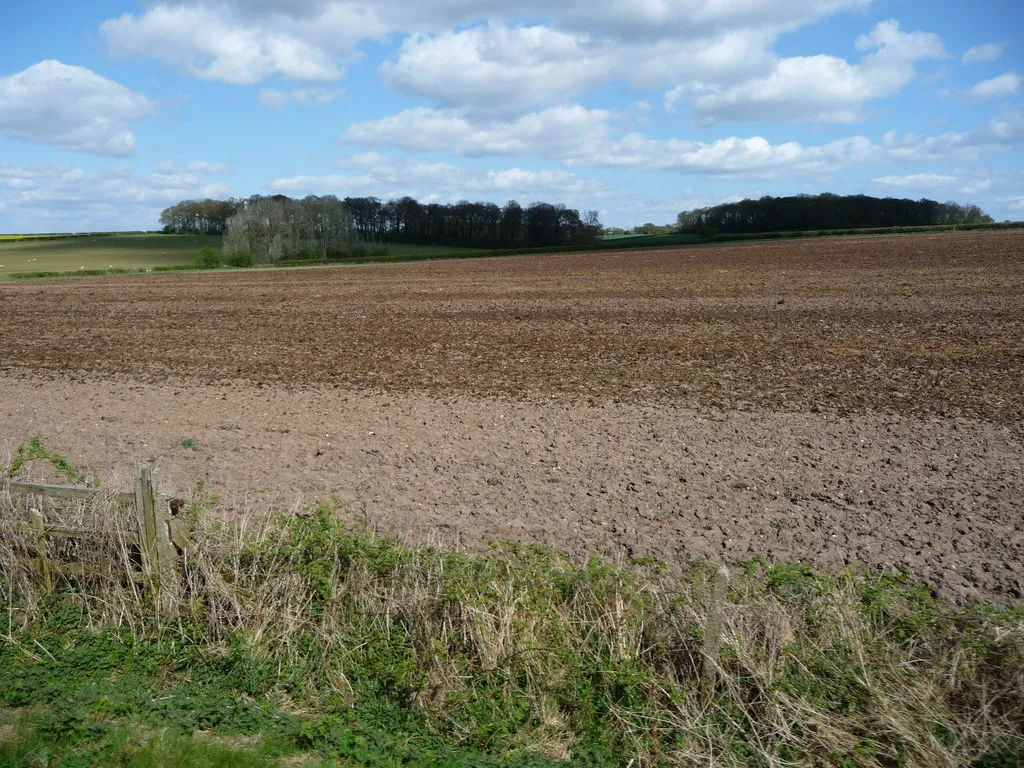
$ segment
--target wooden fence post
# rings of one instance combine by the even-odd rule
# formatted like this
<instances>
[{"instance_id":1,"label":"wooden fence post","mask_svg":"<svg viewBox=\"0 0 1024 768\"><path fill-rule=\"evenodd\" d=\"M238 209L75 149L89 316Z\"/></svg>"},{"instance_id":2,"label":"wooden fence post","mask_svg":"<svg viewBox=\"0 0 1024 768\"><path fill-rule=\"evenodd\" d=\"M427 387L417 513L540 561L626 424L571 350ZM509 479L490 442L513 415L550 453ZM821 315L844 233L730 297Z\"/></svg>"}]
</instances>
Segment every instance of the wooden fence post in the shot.
<instances>
[{"instance_id":1,"label":"wooden fence post","mask_svg":"<svg viewBox=\"0 0 1024 768\"><path fill-rule=\"evenodd\" d=\"M169 512L159 500L157 469L151 464L137 466L135 473L135 501L139 523L141 550L156 584L161 612L172 614L177 605L176 552L170 538L169 523Z\"/></svg>"},{"instance_id":2,"label":"wooden fence post","mask_svg":"<svg viewBox=\"0 0 1024 768\"><path fill-rule=\"evenodd\" d=\"M717 669L722 640L723 614L729 580L729 570L724 566L720 566L713 579L712 598L705 630L703 651L704 655L702 670L702 683L706 693L710 695L713 691L717 675Z\"/></svg>"},{"instance_id":3,"label":"wooden fence post","mask_svg":"<svg viewBox=\"0 0 1024 768\"><path fill-rule=\"evenodd\" d=\"M157 565L155 504L152 481L152 465L138 465L134 472L134 501L138 523L140 549L144 565L151 575L156 576L158 572Z\"/></svg>"},{"instance_id":4,"label":"wooden fence post","mask_svg":"<svg viewBox=\"0 0 1024 768\"><path fill-rule=\"evenodd\" d=\"M177 565L177 552L171 538L170 524L172 519L168 505L161 500L158 491L158 470L153 466L151 473L152 480L153 504L158 562L159 582L159 592L162 611L170 616L177 612L180 582Z\"/></svg>"},{"instance_id":5,"label":"wooden fence post","mask_svg":"<svg viewBox=\"0 0 1024 768\"><path fill-rule=\"evenodd\" d=\"M30 510L31 527L35 533L39 571L46 591L51 592L53 587L50 566L47 549L47 538L42 515L38 510L34 508Z\"/></svg>"}]
</instances>

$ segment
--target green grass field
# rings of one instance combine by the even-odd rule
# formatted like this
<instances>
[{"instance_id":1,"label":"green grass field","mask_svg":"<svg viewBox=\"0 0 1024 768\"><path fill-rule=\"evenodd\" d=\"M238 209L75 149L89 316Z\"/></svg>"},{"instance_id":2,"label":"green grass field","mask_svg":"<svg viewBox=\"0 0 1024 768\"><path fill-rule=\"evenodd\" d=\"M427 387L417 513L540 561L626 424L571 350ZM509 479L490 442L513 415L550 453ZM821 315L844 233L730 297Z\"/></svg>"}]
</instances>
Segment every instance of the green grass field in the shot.
<instances>
[{"instance_id":1,"label":"green grass field","mask_svg":"<svg viewBox=\"0 0 1024 768\"><path fill-rule=\"evenodd\" d=\"M200 248L220 245L219 238L197 235L168 236L152 234L148 235L109 235L74 237L46 240L0 240L0 280L10 279L11 273L46 271L72 271L82 269L143 269L166 265L182 265L191 263Z\"/></svg>"},{"instance_id":2,"label":"green grass field","mask_svg":"<svg viewBox=\"0 0 1024 768\"><path fill-rule=\"evenodd\" d=\"M390 243L380 247L387 247L389 256L397 258L428 258L434 256L441 256L453 253L467 254L478 253L482 254L488 252L484 249L464 248L441 245L430 245ZM371 250L377 246L370 246Z\"/></svg>"},{"instance_id":3,"label":"green grass field","mask_svg":"<svg viewBox=\"0 0 1024 768\"><path fill-rule=\"evenodd\" d=\"M49 239L27 239L31 236L0 235L0 281L9 280L18 273L66 272L113 269L141 270L162 267L191 265L200 249L220 246L220 238L201 235L119 234L115 235L71 236ZM388 244L388 258L414 260L458 253L467 255L486 252L481 250L416 244Z\"/></svg>"}]
</instances>

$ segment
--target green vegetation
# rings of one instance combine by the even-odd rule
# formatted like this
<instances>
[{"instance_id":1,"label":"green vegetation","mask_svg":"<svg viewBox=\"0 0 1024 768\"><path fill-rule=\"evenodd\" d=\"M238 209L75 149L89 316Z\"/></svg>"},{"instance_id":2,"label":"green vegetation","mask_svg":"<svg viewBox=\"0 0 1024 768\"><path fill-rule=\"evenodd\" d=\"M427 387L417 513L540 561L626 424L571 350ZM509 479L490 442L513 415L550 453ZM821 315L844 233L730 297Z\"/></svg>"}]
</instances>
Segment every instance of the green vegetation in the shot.
<instances>
[{"instance_id":1,"label":"green vegetation","mask_svg":"<svg viewBox=\"0 0 1024 768\"><path fill-rule=\"evenodd\" d=\"M198 451L199 449L198 441L193 438L185 438L180 441L178 445L183 448L194 451Z\"/></svg>"},{"instance_id":2,"label":"green vegetation","mask_svg":"<svg viewBox=\"0 0 1024 768\"><path fill-rule=\"evenodd\" d=\"M0 241L0 280L139 274L222 267L249 268L254 266L252 254L243 252L221 257L219 250L220 238L201 235L116 235L64 236L62 240L44 239L20 240L21 236L5 236L9 241ZM358 247L355 252L342 261L279 261L280 266L298 266L315 263L365 263L373 261L399 261L446 256L482 255L486 252L476 249L453 249L448 247L399 244L372 244Z\"/></svg>"},{"instance_id":3,"label":"green vegetation","mask_svg":"<svg viewBox=\"0 0 1024 768\"><path fill-rule=\"evenodd\" d=\"M215 248L206 247L200 250L193 262L193 266L199 269L216 269L224 266L224 260L220 251Z\"/></svg>"},{"instance_id":4,"label":"green vegetation","mask_svg":"<svg viewBox=\"0 0 1024 768\"><path fill-rule=\"evenodd\" d=\"M250 268L254 266L255 262L253 255L245 251L241 251L227 256L224 261L227 266L238 268Z\"/></svg>"},{"instance_id":5,"label":"green vegetation","mask_svg":"<svg viewBox=\"0 0 1024 768\"><path fill-rule=\"evenodd\" d=\"M676 224L679 231L692 231L695 227L706 226L725 233L760 233L793 230L832 230L850 228L988 224L994 221L975 205L962 205L955 202L940 203L929 199L914 200L857 195L841 196L827 193L818 195L804 194L786 197L765 196L757 200L748 199L679 213Z\"/></svg>"},{"instance_id":6,"label":"green vegetation","mask_svg":"<svg viewBox=\"0 0 1024 768\"><path fill-rule=\"evenodd\" d=\"M189 266L201 248L218 244L218 239L202 236L168 236L152 234L106 235L71 236L55 239L7 240L0 242L0 280L17 277L24 273L51 276L75 273L88 274L111 274L150 270L168 266Z\"/></svg>"},{"instance_id":7,"label":"green vegetation","mask_svg":"<svg viewBox=\"0 0 1024 768\"><path fill-rule=\"evenodd\" d=\"M26 467L30 462L39 461L49 464L61 481L73 484L82 484L88 486L98 485L98 481L90 475L79 470L62 454L47 450L38 435L30 438L26 445L21 445L16 448L6 473L7 478L16 478Z\"/></svg>"},{"instance_id":8,"label":"green vegetation","mask_svg":"<svg viewBox=\"0 0 1024 768\"><path fill-rule=\"evenodd\" d=\"M51 544L58 588L46 594L32 564L33 539L17 522L22 511L0 488L0 704L6 736L0 745L0 766L179 765L510 766L804 765L831 766L1017 765L1024 757L1024 607L952 607L906 579L878 573L816 574L804 566L751 565L735 576L728 594L717 684L701 686L702 643L711 597L709 568L673 577L655 562L577 564L539 548L507 544L473 557L377 539L324 504L296 516L269 516L250 528L212 511L218 500L200 487L182 512L193 533L176 613L159 615L145 580L129 579L133 560L115 531L130 524L130 512L110 505L72 506L63 513L65 523L109 529L106 540L79 543L69 554Z\"/></svg>"}]
</instances>

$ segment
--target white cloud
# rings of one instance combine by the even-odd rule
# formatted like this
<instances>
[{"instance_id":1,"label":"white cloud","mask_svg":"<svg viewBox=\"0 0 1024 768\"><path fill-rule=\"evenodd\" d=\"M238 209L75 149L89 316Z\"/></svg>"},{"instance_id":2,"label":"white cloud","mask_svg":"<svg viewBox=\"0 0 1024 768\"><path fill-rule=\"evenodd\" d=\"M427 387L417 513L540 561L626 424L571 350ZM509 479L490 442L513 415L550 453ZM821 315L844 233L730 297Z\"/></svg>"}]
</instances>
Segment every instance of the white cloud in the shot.
<instances>
[{"instance_id":1,"label":"white cloud","mask_svg":"<svg viewBox=\"0 0 1024 768\"><path fill-rule=\"evenodd\" d=\"M767 75L756 77L726 88L702 84L693 102L694 113L701 123L708 124L725 120L757 121L772 120L847 123L863 119L863 108L868 101L895 95L915 77L914 61L943 56L943 42L935 35L923 32L902 32L897 22L891 20L878 24L872 32L859 38L855 47L866 54L860 64L851 64L843 59L826 55L791 57L778 60ZM672 105L678 101L678 93L672 90Z\"/></svg>"},{"instance_id":2,"label":"white cloud","mask_svg":"<svg viewBox=\"0 0 1024 768\"><path fill-rule=\"evenodd\" d=\"M1000 201L1008 204L1007 206L1009 210L1016 211L1024 211L1024 196L1012 196L1014 197L1000 198Z\"/></svg>"},{"instance_id":3,"label":"white cloud","mask_svg":"<svg viewBox=\"0 0 1024 768\"><path fill-rule=\"evenodd\" d=\"M603 110L588 110L577 104L528 114L513 120L476 120L459 111L416 108L379 120L353 124L341 135L342 142L367 147L392 146L415 152L442 151L447 149L456 155L472 157L530 155L558 158L570 155L575 147L592 143L606 136L614 113Z\"/></svg>"},{"instance_id":4,"label":"white cloud","mask_svg":"<svg viewBox=\"0 0 1024 768\"><path fill-rule=\"evenodd\" d=\"M121 166L97 172L88 172L70 165L0 164L0 188L8 205L7 214L13 219L29 222L50 222L66 231L93 231L111 228L156 228L160 211L168 205L189 198L221 198L229 194L229 186L223 183L214 183L195 173L155 173L139 176L131 166Z\"/></svg>"},{"instance_id":5,"label":"white cloud","mask_svg":"<svg viewBox=\"0 0 1024 768\"><path fill-rule=\"evenodd\" d=\"M1024 140L1024 113L1007 112L974 132L950 132L930 137L890 132L877 144L863 136L848 137L813 147L793 142L773 144L762 137L728 137L708 142L674 139L654 139L637 132L621 135L622 116L605 110L590 110L574 105L552 108L507 121L476 117L454 110L412 109L384 119L352 125L341 137L343 142L369 148L396 147L409 152L448 152L457 156L537 156L560 161L567 167L627 167L731 177L759 178L780 177L790 173L822 173L860 164L886 165L891 163L942 160L974 160L987 151L1002 149Z\"/></svg>"},{"instance_id":6,"label":"white cloud","mask_svg":"<svg viewBox=\"0 0 1024 768\"><path fill-rule=\"evenodd\" d=\"M1024 141L1024 112L1014 111L1009 111L991 120L986 128L976 134L976 143L989 145L994 144L1009 144Z\"/></svg>"},{"instance_id":7,"label":"white cloud","mask_svg":"<svg viewBox=\"0 0 1024 768\"><path fill-rule=\"evenodd\" d=\"M112 54L121 57L156 58L177 67L185 74L197 78L239 84L253 84L275 75L288 79L308 81L333 81L343 76L345 57L360 39L384 31L365 23L370 12L341 2L326 6L314 17L298 18L286 12L286 7L249 19L225 5L157 5L139 16L128 14L104 22L100 29Z\"/></svg>"},{"instance_id":8,"label":"white cloud","mask_svg":"<svg viewBox=\"0 0 1024 768\"><path fill-rule=\"evenodd\" d=\"M964 53L962 60L964 64L979 62L989 62L994 61L1001 57L1007 45L1007 41L998 43L990 43L978 45L971 48Z\"/></svg>"},{"instance_id":9,"label":"white cloud","mask_svg":"<svg viewBox=\"0 0 1024 768\"><path fill-rule=\"evenodd\" d=\"M231 172L231 168L227 164L213 162L201 161L195 161L187 164L186 171L193 173L211 175L226 174Z\"/></svg>"},{"instance_id":10,"label":"white cloud","mask_svg":"<svg viewBox=\"0 0 1024 768\"><path fill-rule=\"evenodd\" d=\"M980 179L966 183L960 190L963 194L973 195L980 194L989 191L993 185L993 179Z\"/></svg>"},{"instance_id":11,"label":"white cloud","mask_svg":"<svg viewBox=\"0 0 1024 768\"><path fill-rule=\"evenodd\" d=\"M345 89L314 87L306 87L285 91L272 88L262 88L258 95L258 101L265 106L273 108L282 108L289 105L295 105L303 107L322 106L330 103L345 95Z\"/></svg>"},{"instance_id":12,"label":"white cloud","mask_svg":"<svg viewBox=\"0 0 1024 768\"><path fill-rule=\"evenodd\" d=\"M972 99L978 101L996 99L1016 95L1019 91L1024 78L1014 72L1008 72L996 77L979 82L970 89L968 96Z\"/></svg>"},{"instance_id":13,"label":"white cloud","mask_svg":"<svg viewBox=\"0 0 1024 768\"><path fill-rule=\"evenodd\" d=\"M127 14L104 23L100 28L113 55L160 59L193 77L250 85L275 75L302 82L339 80L362 40L385 40L395 34L409 34L395 58L380 67L386 80L405 91L429 97L444 105L506 110L557 103L600 83L619 78L647 88L698 78L719 82L749 76L772 61L767 49L780 34L837 12L866 8L871 0L778 0L770 5L756 0L593 0L585 5L544 0L524 0L513 5L502 0L427 0L413 4L400 0L236 0L230 3L207 0L164 0L139 14Z\"/></svg>"},{"instance_id":14,"label":"white cloud","mask_svg":"<svg viewBox=\"0 0 1024 768\"><path fill-rule=\"evenodd\" d=\"M561 169L527 170L516 168L482 171L459 167L451 164L410 159L399 159L376 153L361 153L339 162L339 168L350 172L317 176L284 177L274 180L270 186L274 192L302 196L308 194L333 194L341 197L371 195L392 199L408 195L423 202L454 201L473 194L494 200L517 197L527 200L547 197L558 201L564 197L593 199L607 196L607 191L602 183Z\"/></svg>"},{"instance_id":15,"label":"white cloud","mask_svg":"<svg viewBox=\"0 0 1024 768\"><path fill-rule=\"evenodd\" d=\"M957 183L958 177L949 175L924 173L899 176L890 175L873 179L874 184L902 189L920 189L945 188Z\"/></svg>"},{"instance_id":16,"label":"white cloud","mask_svg":"<svg viewBox=\"0 0 1024 768\"><path fill-rule=\"evenodd\" d=\"M795 142L774 144L759 136L747 138L730 137L708 142L673 139L657 140L638 134L629 134L621 139L594 147L593 151L567 160L568 166L616 166L727 178L775 178L793 174L829 172L855 163L874 162L878 156L878 148L864 137L852 137L817 146L805 146Z\"/></svg>"},{"instance_id":17,"label":"white cloud","mask_svg":"<svg viewBox=\"0 0 1024 768\"><path fill-rule=\"evenodd\" d=\"M586 40L542 26L511 28L499 25L448 33L434 37L418 36L408 38L403 44L396 60L381 64L380 73L386 82L404 92L427 97L445 104L485 106L493 112L515 112L525 108L556 103L607 80L614 73L614 63L601 48L587 48Z\"/></svg>"},{"instance_id":18,"label":"white cloud","mask_svg":"<svg viewBox=\"0 0 1024 768\"><path fill-rule=\"evenodd\" d=\"M379 71L384 80L401 91L446 105L493 113L512 113L562 102L610 80L623 80L639 87L656 87L683 77L715 81L731 81L752 75L772 62L767 50L774 34L763 30L738 29L713 37L635 41L620 41L561 31L545 26L515 27L494 24L432 36L420 35L407 38L394 59L383 63Z\"/></svg>"},{"instance_id":19,"label":"white cloud","mask_svg":"<svg viewBox=\"0 0 1024 768\"><path fill-rule=\"evenodd\" d=\"M152 104L146 97L82 67L66 65L58 61L45 60L23 71L0 79L0 132L16 140L46 144L63 149L108 156L127 156L135 153L135 136L126 123L142 119L152 112Z\"/></svg>"},{"instance_id":20,"label":"white cloud","mask_svg":"<svg viewBox=\"0 0 1024 768\"><path fill-rule=\"evenodd\" d=\"M663 104L664 111L668 114L673 114L676 110L676 106L683 101L688 89L686 85L680 85L664 93Z\"/></svg>"}]
</instances>

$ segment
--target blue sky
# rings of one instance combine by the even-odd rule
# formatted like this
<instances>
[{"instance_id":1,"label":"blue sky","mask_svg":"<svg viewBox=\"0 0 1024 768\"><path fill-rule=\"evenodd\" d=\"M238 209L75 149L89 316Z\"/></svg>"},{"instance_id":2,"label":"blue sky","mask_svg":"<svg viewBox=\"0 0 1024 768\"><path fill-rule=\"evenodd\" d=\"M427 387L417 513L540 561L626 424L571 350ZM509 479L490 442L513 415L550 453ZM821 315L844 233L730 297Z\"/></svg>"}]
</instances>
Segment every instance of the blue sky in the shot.
<instances>
[{"instance_id":1,"label":"blue sky","mask_svg":"<svg viewBox=\"0 0 1024 768\"><path fill-rule=\"evenodd\" d=\"M562 202L582 210L598 209L606 226L668 223L682 210L752 196L828 192L975 202L997 219L1024 219L1024 4L1015 1L869 0L594 0L576 5L539 0L374 0L202 0L155 2L128 0L14 0L0 23L0 232L156 229L159 211L180 199L260 194L411 195L422 201Z\"/></svg>"}]
</instances>

